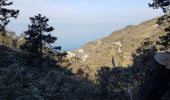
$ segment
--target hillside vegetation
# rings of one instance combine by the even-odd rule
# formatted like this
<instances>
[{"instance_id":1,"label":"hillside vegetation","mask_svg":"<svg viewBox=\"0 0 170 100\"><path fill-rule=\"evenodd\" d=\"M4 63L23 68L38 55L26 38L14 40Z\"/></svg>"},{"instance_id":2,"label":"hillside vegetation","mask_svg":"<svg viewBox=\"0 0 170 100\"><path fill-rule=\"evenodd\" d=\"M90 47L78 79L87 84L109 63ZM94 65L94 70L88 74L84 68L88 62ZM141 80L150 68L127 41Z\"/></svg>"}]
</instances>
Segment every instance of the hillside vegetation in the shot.
<instances>
[{"instance_id":1,"label":"hillside vegetation","mask_svg":"<svg viewBox=\"0 0 170 100\"><path fill-rule=\"evenodd\" d=\"M155 53L155 49L149 47L152 47L152 43L146 41L138 51L138 55L133 55L133 60L134 64L126 68L119 66L111 68L107 67L101 67L97 72L97 77L95 81L89 81L86 77L82 77L84 72L80 70L77 74L72 73L68 65L61 65L61 63L56 60L58 58L57 55L43 55L43 58L33 58L28 60L30 54L19 49L15 49L8 47L4 45L0 45L0 99L3 100L45 100L132 100L132 98L136 98L134 95L138 93L138 89L143 81L147 71L151 69L153 64L156 66L153 67L160 66L153 61L153 57ZM169 96L168 93L163 97L166 98ZM139 91L142 93L145 91ZM161 100L166 100L165 98Z\"/></svg>"},{"instance_id":2,"label":"hillside vegetation","mask_svg":"<svg viewBox=\"0 0 170 100\"><path fill-rule=\"evenodd\" d=\"M65 69L58 65L54 57L50 57L47 55L42 58L43 59L37 58L35 58L30 61L27 60L29 56L26 52L21 51L17 49L13 49L3 45L0 45L0 99L3 100L56 100L76 100L74 99L83 100L95 100L95 91L94 93L95 87L90 83L92 82L84 81L83 79L77 78L71 72L71 71ZM84 98L84 95L88 96L86 97L88 98Z\"/></svg>"},{"instance_id":3,"label":"hillside vegetation","mask_svg":"<svg viewBox=\"0 0 170 100\"><path fill-rule=\"evenodd\" d=\"M91 42L72 52L61 52L61 46L53 47L52 44L58 39L50 34L55 29L48 24L49 19L47 17L40 14L30 17L31 24L28 25L28 29L24 32L23 36L17 36L12 32L7 31L5 27L10 22L10 18L16 18L19 14L19 10L11 9L7 7L13 5L13 2L8 2L8 0L0 0L0 11L2 16L0 16L0 93L0 100L169 100L170 94L169 81L170 83L170 70L165 68L170 66L165 62L166 66L159 64L159 61L166 61L168 60L160 60L156 56L160 50L166 51L168 51L170 46L170 15L168 14L145 22L138 25L130 25L120 30L114 32L107 37ZM148 5L156 9L160 7L162 8L163 12L167 13L169 10L170 0L153 0L153 3Z\"/></svg>"}]
</instances>

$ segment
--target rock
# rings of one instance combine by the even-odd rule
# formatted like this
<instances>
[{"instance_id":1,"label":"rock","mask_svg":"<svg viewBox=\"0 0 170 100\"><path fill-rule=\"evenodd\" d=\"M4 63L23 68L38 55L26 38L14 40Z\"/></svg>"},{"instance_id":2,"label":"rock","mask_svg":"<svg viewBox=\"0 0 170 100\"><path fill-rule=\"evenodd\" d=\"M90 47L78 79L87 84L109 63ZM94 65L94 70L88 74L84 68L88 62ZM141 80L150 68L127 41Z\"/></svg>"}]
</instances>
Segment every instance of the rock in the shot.
<instances>
[{"instance_id":1,"label":"rock","mask_svg":"<svg viewBox=\"0 0 170 100\"><path fill-rule=\"evenodd\" d=\"M77 56L75 54L69 51L67 53L67 58L70 59L72 59L70 58Z\"/></svg>"},{"instance_id":2,"label":"rock","mask_svg":"<svg viewBox=\"0 0 170 100\"><path fill-rule=\"evenodd\" d=\"M170 69L170 53L168 52L160 52L156 54L155 57L154 57L157 62L162 65L165 65L167 69Z\"/></svg>"},{"instance_id":3,"label":"rock","mask_svg":"<svg viewBox=\"0 0 170 100\"><path fill-rule=\"evenodd\" d=\"M112 43L118 46L118 53L121 53L122 51L121 49L122 45L122 44L119 40L118 42L114 42Z\"/></svg>"},{"instance_id":4,"label":"rock","mask_svg":"<svg viewBox=\"0 0 170 100\"><path fill-rule=\"evenodd\" d=\"M80 49L76 52L82 54L84 53L84 49Z\"/></svg>"}]
</instances>

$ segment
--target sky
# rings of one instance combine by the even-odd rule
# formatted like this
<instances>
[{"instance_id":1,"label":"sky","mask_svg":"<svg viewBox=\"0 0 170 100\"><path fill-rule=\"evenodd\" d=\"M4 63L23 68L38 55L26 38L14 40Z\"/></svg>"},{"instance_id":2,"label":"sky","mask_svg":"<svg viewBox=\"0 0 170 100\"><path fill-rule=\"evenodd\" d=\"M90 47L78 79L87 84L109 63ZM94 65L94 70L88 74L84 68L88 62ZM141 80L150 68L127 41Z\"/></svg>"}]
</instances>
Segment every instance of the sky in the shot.
<instances>
[{"instance_id":1,"label":"sky","mask_svg":"<svg viewBox=\"0 0 170 100\"><path fill-rule=\"evenodd\" d=\"M128 25L135 25L147 20L151 19L155 17L160 16L163 14L160 10L152 10L154 9L148 7L148 3L152 2L152 0L15 0L13 6L10 8L19 9L20 13L17 19L12 19L10 23L7 27L8 29L17 33L18 34L20 34L27 29L28 24L31 24L29 18L40 13L44 16L46 16L50 19L49 21L49 25L53 26L55 29L51 34L58 37L58 39L55 44L56 46L60 46L65 50L72 50L76 49L80 47L88 42L105 37L110 34L114 31L118 29L122 28Z\"/></svg>"}]
</instances>

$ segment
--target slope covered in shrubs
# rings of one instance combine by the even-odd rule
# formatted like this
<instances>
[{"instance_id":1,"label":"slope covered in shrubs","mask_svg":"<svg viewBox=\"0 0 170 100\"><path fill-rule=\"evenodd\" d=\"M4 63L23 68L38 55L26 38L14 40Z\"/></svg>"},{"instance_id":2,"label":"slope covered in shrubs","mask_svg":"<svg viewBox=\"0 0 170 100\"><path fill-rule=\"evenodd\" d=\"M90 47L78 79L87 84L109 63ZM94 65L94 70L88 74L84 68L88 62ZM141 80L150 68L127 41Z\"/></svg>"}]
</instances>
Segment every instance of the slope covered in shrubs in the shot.
<instances>
[{"instance_id":1,"label":"slope covered in shrubs","mask_svg":"<svg viewBox=\"0 0 170 100\"><path fill-rule=\"evenodd\" d=\"M156 48L152 44L152 42L146 40L137 51L137 54L133 54L134 60L134 64L126 68L120 66L116 66L112 68L103 66L97 71L96 80L92 82L80 75L82 74L76 75L74 74L66 67L61 66L55 59L55 56L44 55L43 58L33 58L30 60L28 60L28 53L22 51L17 49L13 49L3 45L0 46L0 57L5 59L0 59L0 99L5 100L11 100L9 99L18 100L60 100L131 100L137 98L139 94L145 91L138 91L145 80L145 76L147 76L148 72L153 71L154 69L153 65L161 66L154 61L153 57L156 52ZM167 93L165 97L163 98L167 98L168 93Z\"/></svg>"},{"instance_id":2,"label":"slope covered in shrubs","mask_svg":"<svg viewBox=\"0 0 170 100\"><path fill-rule=\"evenodd\" d=\"M1 45L0 48L0 99L3 100L12 100L10 99L17 100L48 100L77 100L75 99L82 100L95 100L96 90L95 86L89 81L84 81L84 79L81 79L73 75L70 71L65 68L63 68L57 64L57 63L53 58L49 59L51 57L37 58L36 58L31 61L27 61L27 53L25 53L19 50L15 50L10 48L3 45ZM84 97L86 94L86 98Z\"/></svg>"},{"instance_id":3,"label":"slope covered in shrubs","mask_svg":"<svg viewBox=\"0 0 170 100\"><path fill-rule=\"evenodd\" d=\"M141 98L142 100L146 100L148 97L148 93L152 94L149 89L154 85L156 81L154 79L155 75L161 71L165 71L162 66L155 62L154 56L158 49L155 42L150 41L150 39L146 39L139 47L136 52L132 54L133 60L133 64L127 67L117 66L110 67L106 66L102 66L95 72L87 73L91 74L95 74L95 80L91 81L87 79L91 78L84 71L89 70L85 67L79 70L76 74L72 73L72 69L70 69L69 64L64 58L62 54L53 52L48 48L44 49L45 51L41 57L36 56L29 53L20 49L14 48L7 45L0 45L0 99L5 100L11 100L9 99L18 100L63 100L133 100L131 99L139 100L136 98ZM168 91L162 99L165 100L170 95ZM145 83L150 78L153 78L149 84ZM156 94L156 91L152 92Z\"/></svg>"}]
</instances>

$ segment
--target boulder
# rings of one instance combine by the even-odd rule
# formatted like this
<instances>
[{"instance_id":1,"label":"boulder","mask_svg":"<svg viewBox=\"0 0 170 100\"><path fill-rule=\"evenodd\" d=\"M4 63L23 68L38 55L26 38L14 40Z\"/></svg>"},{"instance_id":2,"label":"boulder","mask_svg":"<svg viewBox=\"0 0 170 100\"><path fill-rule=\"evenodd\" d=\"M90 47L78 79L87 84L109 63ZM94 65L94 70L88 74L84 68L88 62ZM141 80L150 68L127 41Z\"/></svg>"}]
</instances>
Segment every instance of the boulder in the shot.
<instances>
[{"instance_id":1,"label":"boulder","mask_svg":"<svg viewBox=\"0 0 170 100\"><path fill-rule=\"evenodd\" d=\"M160 52L156 54L154 58L159 64L166 66L167 69L170 69L170 52Z\"/></svg>"}]
</instances>

